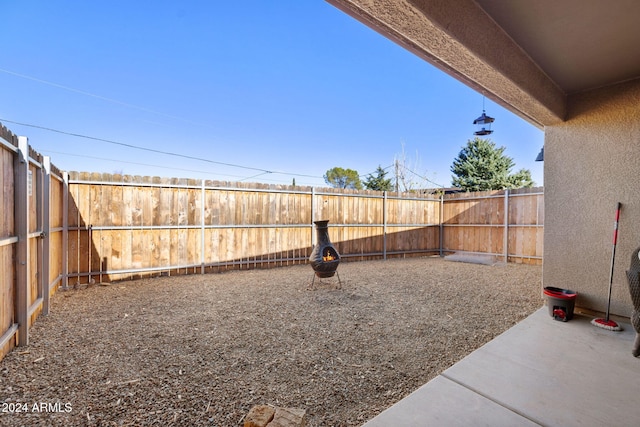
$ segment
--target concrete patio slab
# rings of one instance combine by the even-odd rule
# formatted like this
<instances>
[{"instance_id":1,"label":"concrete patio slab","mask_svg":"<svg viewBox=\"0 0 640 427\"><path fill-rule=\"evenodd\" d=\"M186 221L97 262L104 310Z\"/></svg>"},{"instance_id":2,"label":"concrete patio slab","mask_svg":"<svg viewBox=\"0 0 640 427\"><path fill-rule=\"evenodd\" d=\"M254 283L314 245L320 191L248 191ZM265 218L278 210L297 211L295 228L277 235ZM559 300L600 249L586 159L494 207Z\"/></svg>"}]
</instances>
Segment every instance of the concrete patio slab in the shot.
<instances>
[{"instance_id":1,"label":"concrete patio slab","mask_svg":"<svg viewBox=\"0 0 640 427\"><path fill-rule=\"evenodd\" d=\"M389 409L367 423L365 427L416 426L438 426L459 427L472 426L501 427L524 426L536 426L536 424L482 396L440 375Z\"/></svg>"},{"instance_id":2,"label":"concrete patio slab","mask_svg":"<svg viewBox=\"0 0 640 427\"><path fill-rule=\"evenodd\" d=\"M640 393L640 360L630 354L635 332L629 324L620 324L625 329L620 332L606 331L590 324L591 317L576 314L572 320L566 323L552 320L545 306L529 317L471 354L401 401L367 423L365 427L436 425L483 425L614 426L640 426L640 405L636 404Z\"/></svg>"}]
</instances>

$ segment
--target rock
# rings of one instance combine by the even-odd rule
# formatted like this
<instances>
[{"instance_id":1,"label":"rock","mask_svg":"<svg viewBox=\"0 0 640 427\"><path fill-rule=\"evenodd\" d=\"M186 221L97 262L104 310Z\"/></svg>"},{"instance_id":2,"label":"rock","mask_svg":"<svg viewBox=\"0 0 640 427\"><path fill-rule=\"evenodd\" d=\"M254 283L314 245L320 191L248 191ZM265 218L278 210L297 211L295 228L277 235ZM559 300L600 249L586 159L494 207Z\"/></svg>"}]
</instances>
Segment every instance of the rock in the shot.
<instances>
[{"instance_id":1,"label":"rock","mask_svg":"<svg viewBox=\"0 0 640 427\"><path fill-rule=\"evenodd\" d=\"M274 417L272 421L266 426L271 427L303 427L306 425L305 414L306 416L306 411L302 409L288 408L276 408Z\"/></svg>"},{"instance_id":2,"label":"rock","mask_svg":"<svg viewBox=\"0 0 640 427\"><path fill-rule=\"evenodd\" d=\"M275 412L276 412L274 408L266 405L255 405L249 412L245 417L244 422L244 427L266 427L274 418Z\"/></svg>"},{"instance_id":3,"label":"rock","mask_svg":"<svg viewBox=\"0 0 640 427\"><path fill-rule=\"evenodd\" d=\"M255 405L244 418L244 427L306 427L306 422L305 416L307 410L292 408L276 408L266 405Z\"/></svg>"}]
</instances>

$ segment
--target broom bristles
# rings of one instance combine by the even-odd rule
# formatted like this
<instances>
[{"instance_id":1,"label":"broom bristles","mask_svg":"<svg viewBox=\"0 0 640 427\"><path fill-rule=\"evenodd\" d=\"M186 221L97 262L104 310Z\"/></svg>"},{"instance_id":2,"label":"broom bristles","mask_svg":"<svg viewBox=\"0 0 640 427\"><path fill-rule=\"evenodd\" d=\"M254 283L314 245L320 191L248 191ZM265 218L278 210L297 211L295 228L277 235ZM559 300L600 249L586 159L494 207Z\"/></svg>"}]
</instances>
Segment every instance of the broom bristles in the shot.
<instances>
[{"instance_id":1,"label":"broom bristles","mask_svg":"<svg viewBox=\"0 0 640 427\"><path fill-rule=\"evenodd\" d=\"M622 329L616 322L612 320L607 320L602 318L592 319L591 323L595 326L608 330L613 331L621 331Z\"/></svg>"}]
</instances>

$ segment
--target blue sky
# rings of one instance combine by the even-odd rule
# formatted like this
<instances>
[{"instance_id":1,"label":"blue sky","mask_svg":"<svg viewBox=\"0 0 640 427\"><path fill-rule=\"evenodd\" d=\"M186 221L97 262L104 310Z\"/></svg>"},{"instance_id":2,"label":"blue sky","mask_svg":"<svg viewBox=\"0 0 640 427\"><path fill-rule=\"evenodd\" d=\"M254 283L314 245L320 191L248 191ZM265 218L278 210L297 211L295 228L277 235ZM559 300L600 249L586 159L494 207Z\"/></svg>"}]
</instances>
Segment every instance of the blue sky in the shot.
<instances>
[{"instance_id":1,"label":"blue sky","mask_svg":"<svg viewBox=\"0 0 640 427\"><path fill-rule=\"evenodd\" d=\"M285 184L324 186L323 173L335 166L354 169L364 177L379 166L388 167L404 154L405 164L418 174L446 187L451 184L451 163L476 130L471 122L483 112L482 96L322 0L301 0L225 2L197 1L69 1L59 2L26 0L0 3L3 20L3 53L0 62L0 121L16 134L27 136L31 145L63 170ZM518 168L529 169L538 186L543 184L542 162L533 162L543 144L543 132L487 99L484 105L487 113L496 119L490 139L505 149ZM127 147L134 146L186 156L179 157ZM426 183L414 176L420 187Z\"/></svg>"}]
</instances>

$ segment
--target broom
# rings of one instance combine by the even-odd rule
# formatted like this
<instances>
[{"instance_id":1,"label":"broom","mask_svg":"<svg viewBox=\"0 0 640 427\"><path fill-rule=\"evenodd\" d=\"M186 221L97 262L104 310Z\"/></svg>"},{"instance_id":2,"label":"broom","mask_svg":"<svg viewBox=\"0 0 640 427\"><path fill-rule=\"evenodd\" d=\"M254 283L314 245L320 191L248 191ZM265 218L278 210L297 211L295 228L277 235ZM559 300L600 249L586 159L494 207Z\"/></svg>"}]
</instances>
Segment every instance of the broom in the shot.
<instances>
[{"instance_id":1,"label":"broom","mask_svg":"<svg viewBox=\"0 0 640 427\"><path fill-rule=\"evenodd\" d=\"M621 331L622 329L617 323L609 318L612 289L614 266L614 262L617 242L619 218L620 218L621 203L617 202L616 215L614 225L614 232L612 253L609 283L608 300L606 314L606 318L597 318L592 320L591 323L596 326L607 330L616 331Z\"/></svg>"}]
</instances>

